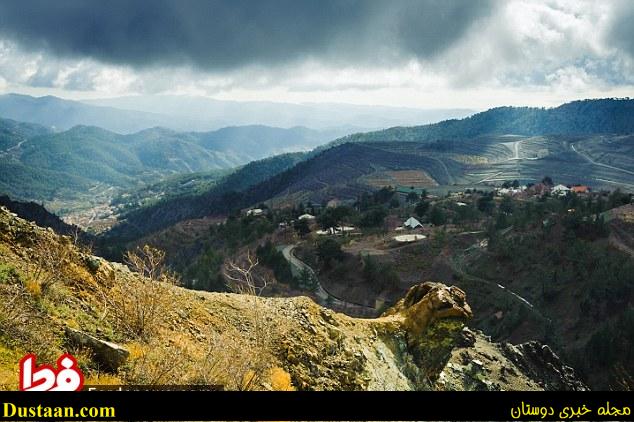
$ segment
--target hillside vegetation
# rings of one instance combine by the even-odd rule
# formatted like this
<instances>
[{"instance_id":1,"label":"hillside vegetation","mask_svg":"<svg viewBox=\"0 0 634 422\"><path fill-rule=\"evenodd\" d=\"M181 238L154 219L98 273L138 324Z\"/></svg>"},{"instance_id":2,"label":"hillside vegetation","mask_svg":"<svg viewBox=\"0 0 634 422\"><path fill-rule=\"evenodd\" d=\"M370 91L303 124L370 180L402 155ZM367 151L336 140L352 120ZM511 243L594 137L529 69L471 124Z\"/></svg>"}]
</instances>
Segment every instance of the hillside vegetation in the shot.
<instances>
[{"instance_id":1,"label":"hillside vegetation","mask_svg":"<svg viewBox=\"0 0 634 422\"><path fill-rule=\"evenodd\" d=\"M634 133L634 122L631 117L634 113L634 99L600 99L570 102L554 108L508 107L494 108L460 120L449 120L430 125L407 127L398 127L369 133L350 135L334 142L335 144L346 142L398 141L426 142L441 139L458 139L473 138L483 135L503 135L510 134L526 136L545 135L559 135L623 134Z\"/></svg>"},{"instance_id":2,"label":"hillside vegetation","mask_svg":"<svg viewBox=\"0 0 634 422\"><path fill-rule=\"evenodd\" d=\"M419 390L423 389L460 390L497 390L586 389L548 347L533 343L518 346L491 343L484 335L464 329L464 323L472 315L462 290L437 283L425 283L411 289L404 299L380 318L365 320L351 318L320 307L307 298L264 298L251 294L222 294L190 291L175 286L173 277L158 266L145 267L143 263L160 262L161 252L146 247L128 256L128 265L144 273L132 272L122 264L113 264L77 249L68 240L13 216L4 209L0 209L0 382L5 389L15 389L18 383L16 365L26 351L36 352L40 363L52 363L64 351L70 351L77 357L88 384L219 384L230 390ZM247 293L254 291L247 272L242 282ZM104 341L109 341L110 354L103 353ZM59 259L49 261L51 252Z\"/></svg>"},{"instance_id":3,"label":"hillside vegetation","mask_svg":"<svg viewBox=\"0 0 634 422\"><path fill-rule=\"evenodd\" d=\"M302 161L308 156L304 153L294 153L275 156L270 158L252 162L216 182L214 186L207 190L193 194L185 194L175 197L168 197L154 203L150 203L140 207L130 206L129 211L125 212L120 216L121 220L112 230L104 235L106 243L134 240L154 231L170 226L181 221L213 215L220 215L230 213L238 208L260 200L267 199L269 190L260 191L268 179L286 171Z\"/></svg>"},{"instance_id":4,"label":"hillside vegetation","mask_svg":"<svg viewBox=\"0 0 634 422\"><path fill-rule=\"evenodd\" d=\"M81 199L87 195L95 197L95 190L101 193L110 191L106 197L113 198L114 191L131 190L160 181L169 175L225 170L276 154L285 152L307 150L331 139L329 132L319 132L304 128L283 129L260 126L234 127L212 132L178 132L159 128L149 129L127 135L122 135L96 127L78 126L63 132L54 133L40 126L4 120L0 122L0 191L16 198L49 202L55 202L55 208L67 208L73 200Z\"/></svg>"},{"instance_id":5,"label":"hillside vegetation","mask_svg":"<svg viewBox=\"0 0 634 422\"><path fill-rule=\"evenodd\" d=\"M380 182L393 180L394 172L417 171L422 177L419 188L438 188L441 192L456 189L452 186L483 186L504 181L520 180L524 183L537 183L546 173L567 184L585 184L596 188L631 190L634 185L634 162L631 158L632 136L621 134L634 132L634 124L629 117L634 111L634 100L615 100L606 99L574 102L550 109L504 107L490 110L461 120L451 120L431 125L403 128L396 128L344 137L324 147L317 148L293 166L276 166L277 171L261 174L259 179L249 179L251 183L227 184L194 194L180 196L178 201L164 201L127 214L123 227L115 231L117 237L131 228L143 235L186 219L222 214L270 200L277 205L289 205L300 201L318 203L335 198L353 200L362 192L382 187ZM246 167L240 177L261 166L255 163L253 168ZM386 187L393 182L383 182Z\"/></svg>"}]
</instances>

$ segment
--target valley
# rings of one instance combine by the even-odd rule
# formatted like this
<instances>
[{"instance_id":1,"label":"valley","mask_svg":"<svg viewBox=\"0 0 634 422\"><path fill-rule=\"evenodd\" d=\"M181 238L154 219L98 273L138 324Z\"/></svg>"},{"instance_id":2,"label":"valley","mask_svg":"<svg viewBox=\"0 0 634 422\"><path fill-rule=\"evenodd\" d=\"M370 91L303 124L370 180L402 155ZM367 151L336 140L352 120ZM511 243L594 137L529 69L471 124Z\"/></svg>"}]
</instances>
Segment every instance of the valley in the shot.
<instances>
[{"instance_id":1,"label":"valley","mask_svg":"<svg viewBox=\"0 0 634 422\"><path fill-rule=\"evenodd\" d=\"M351 338L366 334L364 326L386 327L408 316L391 317L395 312L409 315L403 297L415 302L440 283L453 286L455 316L461 316L469 355L508 359L508 344L547 344L564 364L575 368L575 381L553 378L564 388L634 389L631 327L634 280L631 208L634 183L634 137L629 114L633 100L600 100L562 105L554 109L496 108L461 120L348 135L332 140L313 130L301 128L234 127L211 132L177 132L157 127L126 135L81 125L60 133L37 125L0 120L5 146L0 164L0 189L7 192L5 226L40 233L16 218L22 217L76 238L93 248L71 266L83 283L106 283L109 277L89 269L93 252L108 271L144 284L123 265L134 251L159 251L172 284L179 284L174 297L196 317L179 317L191 327L192 339L185 333L187 348L200 347L204 309L191 305L191 301L210 301L210 306L229 307L251 314L241 296L258 295L268 312L286 314L277 323L295 326L305 311L327 322L298 323L316 336L322 331L335 343L342 337L327 326L331 313L336 327L349 326ZM430 375L431 385L402 374L400 364L387 358L388 370L370 358L368 370L387 374L389 388L534 388L528 376L506 384L493 376L500 368L492 366L484 384L445 367L462 345L432 353L441 337L423 345L410 343L414 356L427 356L416 364ZM268 360L290 377L292 385L301 389L380 388L377 379L315 381L307 378L305 365L313 351L304 337L291 339L307 355L299 359L254 343L248 347L269 351ZM1 264L11 266L13 282L29 279L27 262L22 262L22 235L8 234ZM150 344L129 336L110 320L106 337L125 343L140 341L142 349ZM374 349L395 353L389 344L363 343L359 353ZM430 335L457 329L453 321L426 331ZM14 198L42 203L65 221L57 219L36 203L15 202ZM334 374L323 356L315 360L327 374ZM77 323L89 332L105 322ZM248 329L232 321L225 329ZM605 108L619 118L605 119ZM459 297L469 297L469 312ZM171 323L163 321L159 332Z\"/></svg>"},{"instance_id":2,"label":"valley","mask_svg":"<svg viewBox=\"0 0 634 422\"><path fill-rule=\"evenodd\" d=\"M7 394L3 409L6 420L232 420L327 421L618 420L631 418L634 361L634 1L506 0L162 0L156 1L0 0L0 391L92 391L97 394L49 395ZM138 391L134 399L103 391Z\"/></svg>"}]
</instances>

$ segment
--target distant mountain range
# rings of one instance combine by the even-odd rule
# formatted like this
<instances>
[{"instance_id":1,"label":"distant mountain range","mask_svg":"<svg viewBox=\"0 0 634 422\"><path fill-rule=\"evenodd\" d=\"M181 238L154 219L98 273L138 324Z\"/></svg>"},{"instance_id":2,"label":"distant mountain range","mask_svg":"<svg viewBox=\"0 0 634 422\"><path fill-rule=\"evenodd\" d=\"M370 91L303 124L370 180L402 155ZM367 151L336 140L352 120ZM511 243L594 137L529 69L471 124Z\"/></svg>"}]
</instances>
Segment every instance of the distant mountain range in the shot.
<instances>
[{"instance_id":1,"label":"distant mountain range","mask_svg":"<svg viewBox=\"0 0 634 422\"><path fill-rule=\"evenodd\" d=\"M316 129L327 129L332 128L345 129L350 133L402 125L412 125L439 122L446 119L466 117L476 111L468 109L421 109L415 108L333 103L303 103L299 104L257 101L223 101L204 97L159 95L161 96L137 96L83 101L88 104L155 113L169 116L174 119L186 118L191 120L193 115L197 119L214 128L236 125L244 125L261 124L278 127L304 126ZM208 126L197 130L209 130Z\"/></svg>"},{"instance_id":2,"label":"distant mountain range","mask_svg":"<svg viewBox=\"0 0 634 422\"><path fill-rule=\"evenodd\" d=\"M0 95L0 117L30 123L39 124L53 130L64 131L78 125L95 126L119 133L130 133L157 126L170 126L163 123L169 122L169 117L151 113L118 109L110 107L101 107L89 105L80 102L67 100L52 96L37 97L15 94Z\"/></svg>"},{"instance_id":3,"label":"distant mountain range","mask_svg":"<svg viewBox=\"0 0 634 422\"><path fill-rule=\"evenodd\" d=\"M112 233L119 236L132 226L137 233L147 233L173 224L181 220L228 212L270 200L283 204L286 199L319 202L333 198L352 199L362 191L376 189L383 184L410 186L414 184L431 188L439 185L457 191L462 186L475 186L507 180L538 181L547 174L558 182L587 184L595 188L634 190L634 134L634 100L592 100L571 103L552 109L520 108L507 107L493 109L462 120L453 120L425 126L397 128L343 137L306 155L293 167L273 166L276 171L260 174L271 178L252 178L249 184L230 189L221 182L206 192L164 201L127 214L125 222ZM275 163L278 158L273 156L265 163ZM237 172L235 178L245 173Z\"/></svg>"},{"instance_id":4,"label":"distant mountain range","mask_svg":"<svg viewBox=\"0 0 634 422\"><path fill-rule=\"evenodd\" d=\"M450 118L458 118L472 114L473 110L459 109L434 109L426 110L407 108L337 104L293 104L283 103L222 101L201 97L171 96L146 96L128 97L78 102L51 96L38 97L16 94L0 95L0 117L37 124L60 131L67 130L78 125L95 126L119 133L128 134L158 126L180 131L208 131L230 126L263 125L284 128L303 126L321 130L334 130L338 135L394 126L436 122Z\"/></svg>"},{"instance_id":5,"label":"distant mountain range","mask_svg":"<svg viewBox=\"0 0 634 422\"><path fill-rule=\"evenodd\" d=\"M300 127L284 129L261 126L232 127L210 132L180 132L159 128L148 129L131 134L122 135L100 128L88 126L77 126L62 132L55 132L42 126L0 119L0 191L22 199L47 201L81 196L96 188L107 189L111 187L130 188L158 181L167 175L234 168L272 155L290 152L309 150L334 138L340 132L334 131L317 131Z\"/></svg>"}]
</instances>

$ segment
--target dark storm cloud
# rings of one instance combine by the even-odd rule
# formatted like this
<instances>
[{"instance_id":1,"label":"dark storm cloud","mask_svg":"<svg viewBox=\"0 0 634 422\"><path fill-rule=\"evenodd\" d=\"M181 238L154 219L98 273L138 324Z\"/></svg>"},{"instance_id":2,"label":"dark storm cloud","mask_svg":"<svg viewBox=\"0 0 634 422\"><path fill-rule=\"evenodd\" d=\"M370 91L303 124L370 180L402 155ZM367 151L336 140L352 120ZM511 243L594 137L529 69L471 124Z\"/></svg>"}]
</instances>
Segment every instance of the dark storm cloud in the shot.
<instances>
[{"instance_id":1,"label":"dark storm cloud","mask_svg":"<svg viewBox=\"0 0 634 422\"><path fill-rule=\"evenodd\" d=\"M628 53L634 59L634 2L630 1L624 1L618 6L615 15L614 13L615 18L612 22L612 28L610 32L610 40L618 47Z\"/></svg>"},{"instance_id":2,"label":"dark storm cloud","mask_svg":"<svg viewBox=\"0 0 634 422\"><path fill-rule=\"evenodd\" d=\"M192 64L205 69L230 69L252 64L271 65L310 58L338 63L382 63L414 57L425 58L439 54L462 36L477 19L489 13L493 7L490 0L269 0L229 0L225 1L173 0L132 1L126 0L91 1L81 0L7 0L0 2L0 35L13 40L26 49L48 51L62 57L90 57L104 62L136 66Z\"/></svg>"}]
</instances>

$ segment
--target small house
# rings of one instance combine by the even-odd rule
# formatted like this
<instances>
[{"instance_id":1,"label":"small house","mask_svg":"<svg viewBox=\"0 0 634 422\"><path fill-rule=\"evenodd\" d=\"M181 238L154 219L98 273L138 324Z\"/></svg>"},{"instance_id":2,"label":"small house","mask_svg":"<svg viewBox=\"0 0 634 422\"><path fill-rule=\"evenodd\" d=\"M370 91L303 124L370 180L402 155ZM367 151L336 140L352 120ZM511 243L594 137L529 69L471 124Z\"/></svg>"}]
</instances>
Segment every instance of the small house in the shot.
<instances>
[{"instance_id":1,"label":"small house","mask_svg":"<svg viewBox=\"0 0 634 422\"><path fill-rule=\"evenodd\" d=\"M417 218L411 217L409 219L404 222L403 226L410 229L413 229L421 227L422 229L423 225L416 219Z\"/></svg>"},{"instance_id":2,"label":"small house","mask_svg":"<svg viewBox=\"0 0 634 422\"><path fill-rule=\"evenodd\" d=\"M565 196L571 190L567 186L560 184L553 187L552 192L554 195Z\"/></svg>"},{"instance_id":3,"label":"small house","mask_svg":"<svg viewBox=\"0 0 634 422\"><path fill-rule=\"evenodd\" d=\"M578 185L580 186L574 186L570 188L570 191L575 193L578 194L586 194L590 192L590 188L588 186L582 185Z\"/></svg>"}]
</instances>

